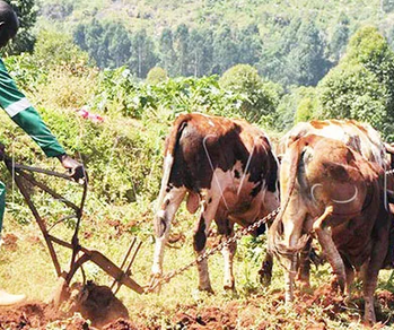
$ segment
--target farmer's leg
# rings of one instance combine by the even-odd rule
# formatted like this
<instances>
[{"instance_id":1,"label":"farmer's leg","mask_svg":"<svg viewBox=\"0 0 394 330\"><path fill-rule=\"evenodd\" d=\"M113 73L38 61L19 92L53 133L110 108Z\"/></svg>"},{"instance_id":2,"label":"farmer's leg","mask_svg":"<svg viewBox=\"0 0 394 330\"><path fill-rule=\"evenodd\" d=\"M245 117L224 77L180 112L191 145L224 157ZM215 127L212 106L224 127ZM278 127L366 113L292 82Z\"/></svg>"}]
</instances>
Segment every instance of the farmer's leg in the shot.
<instances>
[{"instance_id":1,"label":"farmer's leg","mask_svg":"<svg viewBox=\"0 0 394 330\"><path fill-rule=\"evenodd\" d=\"M10 294L3 290L0 290L0 306L11 305L17 304L21 302L26 298L25 295L14 295ZM0 233L2 228L2 227L5 208L5 196L6 192L5 185L4 183L0 181Z\"/></svg>"},{"instance_id":2,"label":"farmer's leg","mask_svg":"<svg viewBox=\"0 0 394 330\"><path fill-rule=\"evenodd\" d=\"M5 185L4 183L0 181L0 235L2 231L4 213L5 211L5 200L6 190Z\"/></svg>"}]
</instances>

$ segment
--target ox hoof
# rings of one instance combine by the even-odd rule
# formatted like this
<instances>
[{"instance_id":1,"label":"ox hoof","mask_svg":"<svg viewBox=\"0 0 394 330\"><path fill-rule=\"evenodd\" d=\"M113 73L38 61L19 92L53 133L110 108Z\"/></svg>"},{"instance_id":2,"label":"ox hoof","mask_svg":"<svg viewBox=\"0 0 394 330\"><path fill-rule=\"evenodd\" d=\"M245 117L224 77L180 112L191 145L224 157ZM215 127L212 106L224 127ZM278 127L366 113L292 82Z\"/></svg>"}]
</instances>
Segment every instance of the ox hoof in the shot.
<instances>
[{"instance_id":1,"label":"ox hoof","mask_svg":"<svg viewBox=\"0 0 394 330\"><path fill-rule=\"evenodd\" d=\"M162 277L161 274L157 273L152 273L150 277L149 285L148 290L150 293L154 293L159 294L161 289L161 285L157 283L161 278Z\"/></svg>"},{"instance_id":2,"label":"ox hoof","mask_svg":"<svg viewBox=\"0 0 394 330\"><path fill-rule=\"evenodd\" d=\"M230 284L232 285L224 285L223 288L225 292L229 292L236 291L235 288L235 284Z\"/></svg>"},{"instance_id":3,"label":"ox hoof","mask_svg":"<svg viewBox=\"0 0 394 330\"><path fill-rule=\"evenodd\" d=\"M271 285L272 279L272 275L267 273L267 272L262 269L259 272L259 278L261 285L265 287L269 287Z\"/></svg>"},{"instance_id":4,"label":"ox hoof","mask_svg":"<svg viewBox=\"0 0 394 330\"><path fill-rule=\"evenodd\" d=\"M345 281L341 278L335 275L331 282L331 289L333 292L337 292L340 294L344 294L345 285Z\"/></svg>"},{"instance_id":5,"label":"ox hoof","mask_svg":"<svg viewBox=\"0 0 394 330\"><path fill-rule=\"evenodd\" d=\"M267 287L271 285L272 279L272 264L267 264L269 263L265 262L264 261L263 266L258 272L261 285L265 287Z\"/></svg>"},{"instance_id":6,"label":"ox hoof","mask_svg":"<svg viewBox=\"0 0 394 330\"><path fill-rule=\"evenodd\" d=\"M223 296L226 297L232 298L236 298L238 297L238 293L234 286L230 287L231 286L224 286L223 289Z\"/></svg>"},{"instance_id":7,"label":"ox hoof","mask_svg":"<svg viewBox=\"0 0 394 330\"><path fill-rule=\"evenodd\" d=\"M215 294L211 286L207 287L205 287L199 286L198 289L199 292L203 292L209 294L209 295L213 295Z\"/></svg>"}]
</instances>

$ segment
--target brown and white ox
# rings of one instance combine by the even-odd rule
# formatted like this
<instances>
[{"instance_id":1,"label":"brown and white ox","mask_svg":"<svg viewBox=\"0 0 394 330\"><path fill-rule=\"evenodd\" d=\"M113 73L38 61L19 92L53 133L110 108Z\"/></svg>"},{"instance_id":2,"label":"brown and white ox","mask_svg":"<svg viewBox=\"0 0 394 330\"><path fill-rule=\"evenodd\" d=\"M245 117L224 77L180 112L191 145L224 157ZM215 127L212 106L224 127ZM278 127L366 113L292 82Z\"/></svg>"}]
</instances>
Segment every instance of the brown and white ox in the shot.
<instances>
[{"instance_id":1,"label":"brown and white ox","mask_svg":"<svg viewBox=\"0 0 394 330\"><path fill-rule=\"evenodd\" d=\"M273 153L269 139L261 130L244 121L193 113L178 116L166 141L164 169L160 193L158 200L158 210L154 221L155 225L156 242L152 272L152 277L161 277L163 270L163 257L171 223L181 203L187 194L187 210L193 214L201 206L199 219L195 226L193 238L193 246L198 258L205 250L207 238L212 220L218 225L218 231L226 240L234 234L234 224L237 223L242 226L248 226L279 207L278 173L279 167L277 159ZM233 260L236 249L236 242L223 249L225 269L224 289L234 289ZM197 263L199 275L199 289L212 292L207 259ZM257 231L263 232L265 227Z\"/></svg>"},{"instance_id":2,"label":"brown and white ox","mask_svg":"<svg viewBox=\"0 0 394 330\"><path fill-rule=\"evenodd\" d=\"M388 149L389 145L384 145L379 133L370 125L366 123L361 123L354 120L327 120L321 121L316 120L308 122L300 122L281 138L275 150L280 159L291 144L295 141L310 134L317 135L341 141L349 147L358 152L370 161L378 164L384 168L388 168L389 164L385 160L385 153L394 149ZM298 279L302 285L309 286L309 279L310 261L313 260L319 262L319 260L311 249L309 240L306 245L305 251L300 256L297 280ZM272 262L268 254L260 272L262 279L269 279L272 269ZM384 181L389 188L391 187L390 183L393 176L384 176ZM394 212L394 206L390 205Z\"/></svg>"},{"instance_id":3,"label":"brown and white ox","mask_svg":"<svg viewBox=\"0 0 394 330\"><path fill-rule=\"evenodd\" d=\"M294 282L297 265L297 255L304 249L309 237L316 237L327 259L331 265L337 282L342 290L349 294L355 270L361 270L365 303L365 320L375 322L375 316L373 295L376 287L378 272L383 267L388 250L391 221L391 214L387 211L379 178L385 170L378 163L369 161L358 152L341 141L312 134L294 140L288 147L282 160L281 169L281 211L270 229L269 242L269 249L281 258L285 264L286 302L293 301Z\"/></svg>"}]
</instances>

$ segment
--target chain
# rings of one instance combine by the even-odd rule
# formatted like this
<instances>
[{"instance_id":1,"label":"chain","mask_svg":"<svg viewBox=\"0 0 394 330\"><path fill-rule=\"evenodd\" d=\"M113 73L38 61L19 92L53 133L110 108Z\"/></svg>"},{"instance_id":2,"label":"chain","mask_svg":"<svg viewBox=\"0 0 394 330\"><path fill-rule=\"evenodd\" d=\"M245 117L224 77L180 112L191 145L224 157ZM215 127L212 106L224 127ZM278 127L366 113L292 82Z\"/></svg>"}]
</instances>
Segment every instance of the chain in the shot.
<instances>
[{"instance_id":1,"label":"chain","mask_svg":"<svg viewBox=\"0 0 394 330\"><path fill-rule=\"evenodd\" d=\"M394 174L394 169L390 170L389 170L385 172L385 174L390 175L390 174Z\"/></svg>"},{"instance_id":2,"label":"chain","mask_svg":"<svg viewBox=\"0 0 394 330\"><path fill-rule=\"evenodd\" d=\"M200 263L214 254L220 251L231 244L236 242L240 238L253 232L257 229L262 225L272 220L279 214L280 208L278 208L265 217L261 219L249 226L242 229L243 230L238 231L231 237L225 241L221 242L210 250L207 250L201 254L193 261L186 265L159 278L154 278L146 289L146 293L152 292L162 284L167 283L175 277L188 270L194 266L198 263Z\"/></svg>"}]
</instances>

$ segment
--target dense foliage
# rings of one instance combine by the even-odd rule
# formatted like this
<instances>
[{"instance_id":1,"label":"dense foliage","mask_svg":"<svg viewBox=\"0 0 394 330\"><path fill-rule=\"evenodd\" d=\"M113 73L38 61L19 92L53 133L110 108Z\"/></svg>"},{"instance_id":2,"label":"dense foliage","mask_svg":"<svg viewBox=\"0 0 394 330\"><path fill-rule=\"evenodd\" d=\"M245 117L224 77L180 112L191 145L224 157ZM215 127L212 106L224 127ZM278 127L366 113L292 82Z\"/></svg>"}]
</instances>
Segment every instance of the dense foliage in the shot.
<instances>
[{"instance_id":1,"label":"dense foliage","mask_svg":"<svg viewBox=\"0 0 394 330\"><path fill-rule=\"evenodd\" d=\"M350 36L359 26L372 23L379 24L380 29L394 46L394 25L390 15L392 11L392 0L374 0L367 6L360 6L357 1L349 1L344 9L342 1L337 0L326 2L305 0L293 2L283 0L275 1L231 1L189 0L187 6L182 6L177 2L168 0L164 1L148 0L137 2L133 0L116 1L102 0L89 1L83 0L77 2L54 0L38 0L41 15L40 22L43 26L56 24L65 31L74 31L74 41L94 59L100 68L115 68L126 65L136 77L145 78L150 69L157 65L165 69L170 77L183 76L192 76L201 77L205 75L222 74L231 67L237 64L248 64L256 67L261 75L286 87L293 85L315 86L332 66L336 65L344 52Z\"/></svg>"},{"instance_id":2,"label":"dense foliage","mask_svg":"<svg viewBox=\"0 0 394 330\"><path fill-rule=\"evenodd\" d=\"M35 41L32 31L37 19L37 11L35 7L35 0L6 0L6 2L10 3L18 15L20 26L17 37L13 41L7 48L6 52L10 54L18 54L22 52L30 52L33 50Z\"/></svg>"}]
</instances>

